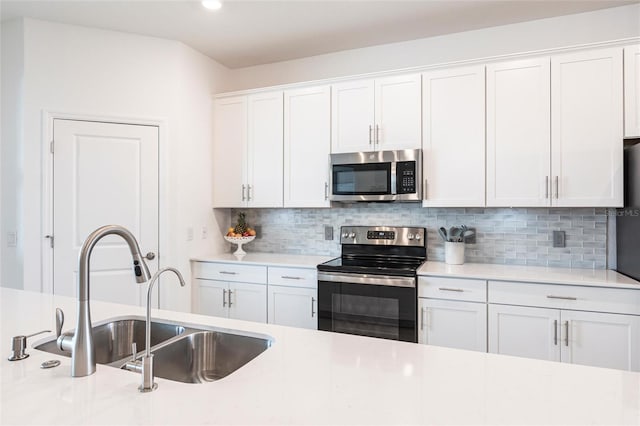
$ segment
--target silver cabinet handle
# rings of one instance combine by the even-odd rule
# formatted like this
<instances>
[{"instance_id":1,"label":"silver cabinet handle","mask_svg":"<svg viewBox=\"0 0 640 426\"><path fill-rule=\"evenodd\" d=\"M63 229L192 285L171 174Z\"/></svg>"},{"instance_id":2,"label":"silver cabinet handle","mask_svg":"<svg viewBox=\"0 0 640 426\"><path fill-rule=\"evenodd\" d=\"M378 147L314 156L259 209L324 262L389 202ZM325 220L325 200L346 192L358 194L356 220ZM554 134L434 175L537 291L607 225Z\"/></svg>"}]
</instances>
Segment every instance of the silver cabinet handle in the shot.
<instances>
[{"instance_id":1,"label":"silver cabinet handle","mask_svg":"<svg viewBox=\"0 0 640 426\"><path fill-rule=\"evenodd\" d=\"M449 288L444 288L440 287L439 290L443 291L460 292L464 292L464 290L463 289Z\"/></svg>"},{"instance_id":2,"label":"silver cabinet handle","mask_svg":"<svg viewBox=\"0 0 640 426\"><path fill-rule=\"evenodd\" d=\"M246 200L245 193L245 186L246 185L242 184L242 201L245 201Z\"/></svg>"},{"instance_id":3,"label":"silver cabinet handle","mask_svg":"<svg viewBox=\"0 0 640 426\"><path fill-rule=\"evenodd\" d=\"M316 300L313 296L311 299L311 317L313 318L315 316L316 312L314 310L314 305L316 301Z\"/></svg>"},{"instance_id":4,"label":"silver cabinet handle","mask_svg":"<svg viewBox=\"0 0 640 426\"><path fill-rule=\"evenodd\" d=\"M376 125L375 128L375 144L379 144L379 125Z\"/></svg>"},{"instance_id":5,"label":"silver cabinet handle","mask_svg":"<svg viewBox=\"0 0 640 426\"><path fill-rule=\"evenodd\" d=\"M556 320L554 320L554 345L557 345L558 341L558 321Z\"/></svg>"},{"instance_id":6,"label":"silver cabinet handle","mask_svg":"<svg viewBox=\"0 0 640 426\"><path fill-rule=\"evenodd\" d=\"M545 176L545 199L548 199L549 197L549 176Z\"/></svg>"},{"instance_id":7,"label":"silver cabinet handle","mask_svg":"<svg viewBox=\"0 0 640 426\"><path fill-rule=\"evenodd\" d=\"M558 199L559 197L559 177L557 176L555 176L555 198Z\"/></svg>"},{"instance_id":8,"label":"silver cabinet handle","mask_svg":"<svg viewBox=\"0 0 640 426\"><path fill-rule=\"evenodd\" d=\"M251 201L252 199L252 195L251 193L252 187L251 185L247 185L247 201Z\"/></svg>"},{"instance_id":9,"label":"silver cabinet handle","mask_svg":"<svg viewBox=\"0 0 640 426\"><path fill-rule=\"evenodd\" d=\"M421 309L421 320L420 329L423 330L424 328L424 322L425 310L426 310L423 306Z\"/></svg>"},{"instance_id":10,"label":"silver cabinet handle","mask_svg":"<svg viewBox=\"0 0 640 426\"><path fill-rule=\"evenodd\" d=\"M553 299L568 300L572 300L574 301L578 299L575 297L558 296L550 295L545 296L549 299Z\"/></svg>"},{"instance_id":11,"label":"silver cabinet handle","mask_svg":"<svg viewBox=\"0 0 640 426\"><path fill-rule=\"evenodd\" d=\"M281 276L281 278L286 279L296 280L300 280L304 278L300 277L294 276Z\"/></svg>"},{"instance_id":12,"label":"silver cabinet handle","mask_svg":"<svg viewBox=\"0 0 640 426\"><path fill-rule=\"evenodd\" d=\"M154 260L156 256L154 252L148 252L145 256L146 259L149 260Z\"/></svg>"},{"instance_id":13,"label":"silver cabinet handle","mask_svg":"<svg viewBox=\"0 0 640 426\"><path fill-rule=\"evenodd\" d=\"M372 127L373 126L369 125L369 145L373 144L372 143Z\"/></svg>"},{"instance_id":14,"label":"silver cabinet handle","mask_svg":"<svg viewBox=\"0 0 640 426\"><path fill-rule=\"evenodd\" d=\"M325 201L328 200L329 196L328 195L328 182L325 182L324 187L324 197Z\"/></svg>"},{"instance_id":15,"label":"silver cabinet handle","mask_svg":"<svg viewBox=\"0 0 640 426\"><path fill-rule=\"evenodd\" d=\"M569 347L569 321L566 321L565 324L565 346Z\"/></svg>"},{"instance_id":16,"label":"silver cabinet handle","mask_svg":"<svg viewBox=\"0 0 640 426\"><path fill-rule=\"evenodd\" d=\"M230 308L232 305L232 290L228 290L228 304Z\"/></svg>"},{"instance_id":17,"label":"silver cabinet handle","mask_svg":"<svg viewBox=\"0 0 640 426\"><path fill-rule=\"evenodd\" d=\"M226 307L226 300L227 290L225 289L223 289L223 308Z\"/></svg>"},{"instance_id":18,"label":"silver cabinet handle","mask_svg":"<svg viewBox=\"0 0 640 426\"><path fill-rule=\"evenodd\" d=\"M218 273L225 275L237 275L237 272L227 271L221 271Z\"/></svg>"}]
</instances>

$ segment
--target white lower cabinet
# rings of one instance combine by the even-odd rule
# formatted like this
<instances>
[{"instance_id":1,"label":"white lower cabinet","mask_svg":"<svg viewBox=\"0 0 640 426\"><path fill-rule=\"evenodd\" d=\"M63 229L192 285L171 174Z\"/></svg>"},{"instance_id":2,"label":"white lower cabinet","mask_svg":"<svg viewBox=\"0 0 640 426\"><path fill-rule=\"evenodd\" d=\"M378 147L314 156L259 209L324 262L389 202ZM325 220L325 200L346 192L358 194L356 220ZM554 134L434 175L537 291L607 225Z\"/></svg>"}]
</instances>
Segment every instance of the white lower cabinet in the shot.
<instances>
[{"instance_id":1,"label":"white lower cabinet","mask_svg":"<svg viewBox=\"0 0 640 426\"><path fill-rule=\"evenodd\" d=\"M635 371L640 371L640 316L637 290L611 289L588 287L522 283L489 282L488 334L489 352L494 353L557 361L568 363Z\"/></svg>"},{"instance_id":2,"label":"white lower cabinet","mask_svg":"<svg viewBox=\"0 0 640 426\"><path fill-rule=\"evenodd\" d=\"M266 307L267 289L266 285L262 284L232 282L198 279L199 289L199 294L198 313L210 315L257 322L267 322L267 311Z\"/></svg>"},{"instance_id":3,"label":"white lower cabinet","mask_svg":"<svg viewBox=\"0 0 640 426\"><path fill-rule=\"evenodd\" d=\"M317 329L317 291L314 289L278 286L269 285L268 290L268 322L274 324L304 328L311 329Z\"/></svg>"},{"instance_id":4,"label":"white lower cabinet","mask_svg":"<svg viewBox=\"0 0 640 426\"><path fill-rule=\"evenodd\" d=\"M487 352L487 328L486 323L487 307L485 303L455 301L419 298L419 320L418 343Z\"/></svg>"},{"instance_id":5,"label":"white lower cabinet","mask_svg":"<svg viewBox=\"0 0 640 426\"><path fill-rule=\"evenodd\" d=\"M434 277L419 277L418 282L418 328L418 343L487 352L487 320L486 289L487 285L485 280Z\"/></svg>"}]
</instances>

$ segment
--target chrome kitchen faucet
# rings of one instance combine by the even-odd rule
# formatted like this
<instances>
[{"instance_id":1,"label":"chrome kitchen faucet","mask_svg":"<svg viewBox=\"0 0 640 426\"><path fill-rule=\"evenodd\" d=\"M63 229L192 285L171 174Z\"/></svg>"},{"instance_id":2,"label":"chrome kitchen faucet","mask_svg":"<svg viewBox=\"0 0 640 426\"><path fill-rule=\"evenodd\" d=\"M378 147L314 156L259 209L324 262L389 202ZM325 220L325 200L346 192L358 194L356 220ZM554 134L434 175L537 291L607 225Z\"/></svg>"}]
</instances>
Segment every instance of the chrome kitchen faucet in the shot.
<instances>
[{"instance_id":1,"label":"chrome kitchen faucet","mask_svg":"<svg viewBox=\"0 0 640 426\"><path fill-rule=\"evenodd\" d=\"M151 277L149 270L141 255L139 246L133 234L124 227L117 225L106 225L95 230L85 240L80 251L78 262L78 289L77 322L76 331L73 337L61 335L56 342L61 350L71 350L72 363L71 372L72 377L82 377L90 375L96 371L95 350L91 324L89 298L90 264L90 258L92 250L99 240L108 235L117 235L123 238L129 247L133 260L133 269L137 283L147 282ZM61 330L62 315L58 314L60 318L56 329Z\"/></svg>"}]
</instances>

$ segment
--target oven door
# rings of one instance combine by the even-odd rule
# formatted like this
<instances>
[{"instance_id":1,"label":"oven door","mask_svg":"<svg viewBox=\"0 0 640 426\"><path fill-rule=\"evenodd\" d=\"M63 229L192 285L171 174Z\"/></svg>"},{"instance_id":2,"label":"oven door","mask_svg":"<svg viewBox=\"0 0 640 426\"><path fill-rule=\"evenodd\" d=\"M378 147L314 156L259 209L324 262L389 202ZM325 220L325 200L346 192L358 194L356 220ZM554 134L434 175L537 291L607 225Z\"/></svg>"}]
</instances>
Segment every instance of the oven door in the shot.
<instances>
[{"instance_id":1,"label":"oven door","mask_svg":"<svg viewBox=\"0 0 640 426\"><path fill-rule=\"evenodd\" d=\"M415 277L402 277L356 274L318 272L318 329L322 330L411 342L417 342L417 294Z\"/></svg>"}]
</instances>

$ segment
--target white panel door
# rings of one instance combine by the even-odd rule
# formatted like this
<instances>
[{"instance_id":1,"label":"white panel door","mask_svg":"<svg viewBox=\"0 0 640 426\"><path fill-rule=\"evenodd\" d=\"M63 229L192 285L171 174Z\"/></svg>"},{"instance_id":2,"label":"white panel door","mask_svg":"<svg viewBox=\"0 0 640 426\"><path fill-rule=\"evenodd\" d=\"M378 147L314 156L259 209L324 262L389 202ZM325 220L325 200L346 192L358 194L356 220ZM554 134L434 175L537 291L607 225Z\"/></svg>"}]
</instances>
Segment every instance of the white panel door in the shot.
<instances>
[{"instance_id":1,"label":"white panel door","mask_svg":"<svg viewBox=\"0 0 640 426\"><path fill-rule=\"evenodd\" d=\"M376 150L420 149L422 140L421 93L421 74L410 74L398 76L375 79L375 119L374 138Z\"/></svg>"},{"instance_id":2,"label":"white panel door","mask_svg":"<svg viewBox=\"0 0 640 426\"><path fill-rule=\"evenodd\" d=\"M551 118L550 103L550 58L539 58L491 64L487 66L487 161L487 206L504 207L533 207L550 205L550 122Z\"/></svg>"},{"instance_id":3,"label":"white panel door","mask_svg":"<svg viewBox=\"0 0 640 426\"><path fill-rule=\"evenodd\" d=\"M419 343L485 352L487 351L487 307L486 303L465 302L431 299L419 298Z\"/></svg>"},{"instance_id":4,"label":"white panel door","mask_svg":"<svg viewBox=\"0 0 640 426\"><path fill-rule=\"evenodd\" d=\"M229 309L229 318L265 323L267 322L267 286L262 284L258 284L230 282L228 299Z\"/></svg>"},{"instance_id":5,"label":"white panel door","mask_svg":"<svg viewBox=\"0 0 640 426\"><path fill-rule=\"evenodd\" d=\"M624 120L625 128L624 137L640 137L640 45L624 47L624 101L625 115Z\"/></svg>"},{"instance_id":6,"label":"white panel door","mask_svg":"<svg viewBox=\"0 0 640 426\"><path fill-rule=\"evenodd\" d=\"M555 309L489 304L488 311L488 338L489 352L500 354L547 360L560 361L560 311Z\"/></svg>"},{"instance_id":7,"label":"white panel door","mask_svg":"<svg viewBox=\"0 0 640 426\"><path fill-rule=\"evenodd\" d=\"M229 317L229 309L227 305L228 297L227 295L228 291L229 283L222 281L197 279L193 282L196 282L198 287L197 295L198 299L195 305L197 306L197 313L207 315L222 317Z\"/></svg>"},{"instance_id":8,"label":"white panel door","mask_svg":"<svg viewBox=\"0 0 640 426\"><path fill-rule=\"evenodd\" d=\"M122 225L133 233L138 241L143 254L152 252L158 255L158 187L159 183L158 164L159 132L157 127L96 122L54 119L54 187L53 232L55 237L53 290L55 294L73 296L77 294L78 253L86 237L98 227L109 224ZM116 236L107 236L98 243L92 252L90 270L90 289L91 299L138 305L143 301L146 287L135 282L130 251L124 240ZM149 268L153 273L157 268L158 256L152 261L147 261Z\"/></svg>"},{"instance_id":9,"label":"white panel door","mask_svg":"<svg viewBox=\"0 0 640 426\"><path fill-rule=\"evenodd\" d=\"M424 207L473 207L485 205L485 75L484 66L475 66L423 73L423 160L424 168L423 175L426 181Z\"/></svg>"},{"instance_id":10,"label":"white panel door","mask_svg":"<svg viewBox=\"0 0 640 426\"><path fill-rule=\"evenodd\" d=\"M245 96L219 99L214 102L213 154L213 169L214 178L213 187L213 207L246 207L247 125L247 100Z\"/></svg>"},{"instance_id":11,"label":"white panel door","mask_svg":"<svg viewBox=\"0 0 640 426\"><path fill-rule=\"evenodd\" d=\"M561 315L562 323L561 356L562 362L635 371L640 371L640 317L636 316L604 313L569 311L562 310Z\"/></svg>"},{"instance_id":12,"label":"white panel door","mask_svg":"<svg viewBox=\"0 0 640 426\"><path fill-rule=\"evenodd\" d=\"M291 287L277 286L268 285L268 322L274 324L304 328L313 329L317 329L317 289Z\"/></svg>"},{"instance_id":13,"label":"white panel door","mask_svg":"<svg viewBox=\"0 0 640 426\"><path fill-rule=\"evenodd\" d=\"M564 207L584 206L597 207L621 207L623 203L623 93L622 48L611 48L554 56L552 60L551 90L552 108L552 147L553 205Z\"/></svg>"},{"instance_id":14,"label":"white panel door","mask_svg":"<svg viewBox=\"0 0 640 426\"><path fill-rule=\"evenodd\" d=\"M286 91L284 95L284 207L330 207L328 192L329 157L331 141L331 119L330 86L322 86Z\"/></svg>"},{"instance_id":15,"label":"white panel door","mask_svg":"<svg viewBox=\"0 0 640 426\"><path fill-rule=\"evenodd\" d=\"M248 97L248 180L247 193L248 207L283 207L283 91L252 95Z\"/></svg>"},{"instance_id":16,"label":"white panel door","mask_svg":"<svg viewBox=\"0 0 640 426\"><path fill-rule=\"evenodd\" d=\"M332 85L332 91L331 126L332 130L331 143L331 153L337 153L371 151L375 150L373 143L374 111L374 80L361 80L359 81L347 82Z\"/></svg>"}]
</instances>

